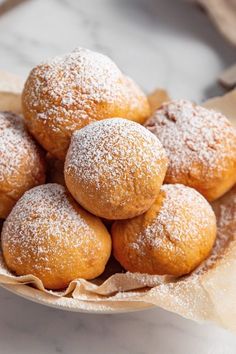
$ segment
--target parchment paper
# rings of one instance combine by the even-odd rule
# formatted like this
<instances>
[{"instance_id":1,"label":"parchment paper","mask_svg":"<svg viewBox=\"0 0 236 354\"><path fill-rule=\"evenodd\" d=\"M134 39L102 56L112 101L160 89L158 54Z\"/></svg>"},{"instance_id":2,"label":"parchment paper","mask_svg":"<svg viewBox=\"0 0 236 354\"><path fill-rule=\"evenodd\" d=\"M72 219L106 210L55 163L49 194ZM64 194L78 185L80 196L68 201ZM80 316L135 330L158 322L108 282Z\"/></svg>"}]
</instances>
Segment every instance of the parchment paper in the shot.
<instances>
[{"instance_id":1,"label":"parchment paper","mask_svg":"<svg viewBox=\"0 0 236 354\"><path fill-rule=\"evenodd\" d=\"M149 104L151 109L151 113L153 113L165 102L169 101L170 99L168 94L166 90L162 89L155 89L154 91L150 93L147 97L148 97Z\"/></svg>"},{"instance_id":2,"label":"parchment paper","mask_svg":"<svg viewBox=\"0 0 236 354\"><path fill-rule=\"evenodd\" d=\"M216 26L225 38L229 41L234 45L236 45L236 0L195 0L205 9Z\"/></svg>"},{"instance_id":3,"label":"parchment paper","mask_svg":"<svg viewBox=\"0 0 236 354\"><path fill-rule=\"evenodd\" d=\"M26 294L45 300L49 305L54 306L61 304L69 308L72 301L80 310L105 309L117 310L124 303L128 304L129 310L136 310L142 305L152 304L196 321L212 321L224 327L236 332L236 185L232 190L213 204L217 218L218 230L217 240L211 255L203 264L190 275L178 279L167 276L153 276L126 272L111 258L103 275L93 281L78 279L70 284L66 290L59 292L47 291L40 280L31 275L17 277L10 273L5 266L1 252L0 254L0 283L5 284L13 284L22 294L22 284L29 284L24 286ZM231 119L235 119L235 112L228 112ZM224 99L220 98L222 105L224 108ZM230 96L235 101L235 94ZM227 101L228 96L224 96Z\"/></svg>"},{"instance_id":4,"label":"parchment paper","mask_svg":"<svg viewBox=\"0 0 236 354\"><path fill-rule=\"evenodd\" d=\"M7 111L9 110L15 113L21 114L21 93L23 88L24 82L24 80L16 75L3 71L0 70L0 111Z\"/></svg>"}]
</instances>

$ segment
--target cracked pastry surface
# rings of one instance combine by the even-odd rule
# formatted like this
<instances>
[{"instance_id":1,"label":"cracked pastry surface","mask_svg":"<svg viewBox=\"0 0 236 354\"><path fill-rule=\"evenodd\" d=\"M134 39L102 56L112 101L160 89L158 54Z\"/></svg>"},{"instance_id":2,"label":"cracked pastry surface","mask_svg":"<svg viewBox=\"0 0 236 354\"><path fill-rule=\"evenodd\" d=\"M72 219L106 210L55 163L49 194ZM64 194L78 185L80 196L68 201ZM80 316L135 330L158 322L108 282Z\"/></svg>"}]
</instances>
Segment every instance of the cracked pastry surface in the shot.
<instances>
[{"instance_id":1,"label":"cracked pastry surface","mask_svg":"<svg viewBox=\"0 0 236 354\"><path fill-rule=\"evenodd\" d=\"M42 151L27 131L21 118L13 113L7 112L0 112L0 218L6 218L9 213L16 202L23 194L27 190L37 185L45 183L45 163Z\"/></svg>"},{"instance_id":2,"label":"cracked pastry surface","mask_svg":"<svg viewBox=\"0 0 236 354\"><path fill-rule=\"evenodd\" d=\"M162 184L165 174L167 166L167 159L166 154L159 140L145 128L139 124L120 118L113 118L94 123L74 133L67 155L65 163L65 180L67 187L78 203L91 212L96 215L111 220L131 218L144 212L149 208L154 201Z\"/></svg>"},{"instance_id":3,"label":"cracked pastry surface","mask_svg":"<svg viewBox=\"0 0 236 354\"><path fill-rule=\"evenodd\" d=\"M111 237L100 219L90 214L84 210L76 203L63 186L56 184L46 184L34 188L25 193L23 197L19 200L8 217L4 224L2 232L2 248L5 261L10 270L14 272L18 275L24 275L31 274L37 276L43 283L46 288L51 289L63 289L73 280L77 278L92 279L98 276L103 272L111 252Z\"/></svg>"},{"instance_id":4,"label":"cracked pastry surface","mask_svg":"<svg viewBox=\"0 0 236 354\"><path fill-rule=\"evenodd\" d=\"M227 118L220 113L198 106L187 100L176 100L165 104L146 122L145 126L159 138L163 145L167 153L169 160L169 165L165 179L165 183L181 183L196 189L210 201L218 198L229 190L236 182L236 131Z\"/></svg>"},{"instance_id":5,"label":"cracked pastry surface","mask_svg":"<svg viewBox=\"0 0 236 354\"><path fill-rule=\"evenodd\" d=\"M159 194L151 208L145 213L130 220L116 221L112 226L113 253L115 257L127 271L161 275L165 274L179 276L189 273L199 265L210 253L216 237L216 220L215 215L210 205L202 195L192 188L179 184L170 184L162 186Z\"/></svg>"},{"instance_id":6,"label":"cracked pastry surface","mask_svg":"<svg viewBox=\"0 0 236 354\"><path fill-rule=\"evenodd\" d=\"M111 59L104 55L82 48L78 48L72 52L63 56L52 59L35 67L31 72L26 82L22 97L23 111L26 122L30 131L43 147L54 156L60 159L64 159L69 145L72 133L90 123L102 119L114 117L123 117L143 124L150 114L150 108L147 98L138 86L129 78L123 74Z\"/></svg>"}]
</instances>

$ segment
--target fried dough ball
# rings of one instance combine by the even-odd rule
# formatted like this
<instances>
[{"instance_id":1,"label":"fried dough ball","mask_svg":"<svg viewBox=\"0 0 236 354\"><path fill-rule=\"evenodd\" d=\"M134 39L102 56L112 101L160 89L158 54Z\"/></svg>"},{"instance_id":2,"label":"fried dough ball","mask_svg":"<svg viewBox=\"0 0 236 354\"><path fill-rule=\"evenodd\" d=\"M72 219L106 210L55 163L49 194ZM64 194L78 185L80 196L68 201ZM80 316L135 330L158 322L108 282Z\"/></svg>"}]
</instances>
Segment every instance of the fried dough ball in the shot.
<instances>
[{"instance_id":1,"label":"fried dough ball","mask_svg":"<svg viewBox=\"0 0 236 354\"><path fill-rule=\"evenodd\" d=\"M165 152L161 144L157 138L141 125L121 118L114 118L101 121L92 124L74 133L66 159L65 166L65 180L67 187L76 200L86 209L92 213L103 218L113 220L130 218L143 213L150 207L155 200L162 184L167 167L167 160Z\"/></svg>"},{"instance_id":2,"label":"fried dough ball","mask_svg":"<svg viewBox=\"0 0 236 354\"><path fill-rule=\"evenodd\" d=\"M155 202L147 212L130 220L116 221L112 227L113 252L115 257L127 271L145 273L155 275L169 275L180 276L189 273L201 263L210 253L216 237L216 219L213 210L203 196L193 189L179 184L162 186L161 190Z\"/></svg>"},{"instance_id":3,"label":"fried dough ball","mask_svg":"<svg viewBox=\"0 0 236 354\"><path fill-rule=\"evenodd\" d=\"M150 114L150 108L147 98L137 85L129 78L122 73L111 59L104 55L83 48L79 48L69 54L55 58L50 61L36 66L31 72L25 85L22 98L24 116L29 129L34 136L45 149L59 159L64 159L69 145L72 133L90 123L102 119L114 117L122 117L142 123L145 121Z\"/></svg>"},{"instance_id":4,"label":"fried dough ball","mask_svg":"<svg viewBox=\"0 0 236 354\"><path fill-rule=\"evenodd\" d=\"M2 248L5 261L10 270L14 272L18 275L24 275L31 274L41 279L45 287L49 289L63 289L73 280L77 278L92 279L98 276L103 272L111 252L111 239L109 234L105 227L98 217L93 216L81 208L72 198L63 186L56 184L46 184L42 186L36 187L25 193L23 197L19 200L8 217L4 224L2 232Z\"/></svg>"},{"instance_id":5,"label":"fried dough ball","mask_svg":"<svg viewBox=\"0 0 236 354\"><path fill-rule=\"evenodd\" d=\"M16 202L23 194L27 190L37 185L45 183L45 164L43 155L41 149L40 149L26 130L22 120L19 116L9 112L0 112L0 218L6 218L9 213Z\"/></svg>"},{"instance_id":6,"label":"fried dough ball","mask_svg":"<svg viewBox=\"0 0 236 354\"><path fill-rule=\"evenodd\" d=\"M165 179L165 183L180 183L194 188L200 192L208 201L212 201L218 198L228 191L236 182L236 131L227 118L220 113L202 107L185 100L177 100L165 104L146 122L145 126L158 137L162 143L167 153L170 162Z\"/></svg>"}]
</instances>

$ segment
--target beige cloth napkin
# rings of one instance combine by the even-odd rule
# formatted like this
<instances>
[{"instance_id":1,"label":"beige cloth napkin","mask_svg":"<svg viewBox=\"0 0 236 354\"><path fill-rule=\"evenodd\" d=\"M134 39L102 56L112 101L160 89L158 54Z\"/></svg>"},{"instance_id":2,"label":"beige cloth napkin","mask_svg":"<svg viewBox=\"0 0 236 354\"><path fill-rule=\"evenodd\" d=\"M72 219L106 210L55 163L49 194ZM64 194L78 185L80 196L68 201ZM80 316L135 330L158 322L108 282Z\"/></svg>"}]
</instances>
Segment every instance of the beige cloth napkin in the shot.
<instances>
[{"instance_id":1,"label":"beige cloth napkin","mask_svg":"<svg viewBox=\"0 0 236 354\"><path fill-rule=\"evenodd\" d=\"M224 36L224 37L234 45L236 45L236 0L196 0L207 12L219 30Z\"/></svg>"}]
</instances>

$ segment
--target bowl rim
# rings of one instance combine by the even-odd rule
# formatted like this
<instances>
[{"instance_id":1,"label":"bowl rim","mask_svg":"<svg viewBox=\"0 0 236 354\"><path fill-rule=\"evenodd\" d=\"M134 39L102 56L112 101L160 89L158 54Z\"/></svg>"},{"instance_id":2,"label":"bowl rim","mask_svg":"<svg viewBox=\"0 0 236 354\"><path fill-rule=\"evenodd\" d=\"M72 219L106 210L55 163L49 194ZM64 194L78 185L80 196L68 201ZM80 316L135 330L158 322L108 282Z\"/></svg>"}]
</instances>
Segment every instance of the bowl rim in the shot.
<instances>
[{"instance_id":1,"label":"bowl rim","mask_svg":"<svg viewBox=\"0 0 236 354\"><path fill-rule=\"evenodd\" d=\"M93 314L117 314L133 312L141 311L157 307L155 305L146 303L142 301L135 302L137 306L138 307L130 307L130 303L135 303L131 301L122 301L122 305L118 308L113 308L106 305L102 306L98 306L97 302L88 301L84 301L66 297L61 298L58 298L58 301L56 301L54 296L51 297L54 301L50 301L50 297L50 295L48 299L48 294L44 293L40 290L32 287L30 287L26 284L4 284L0 283L0 287L1 287L12 293L32 302L56 309L65 311L82 313ZM89 303L89 308L83 308L81 303ZM45 295L47 296L47 300L45 299Z\"/></svg>"}]
</instances>

